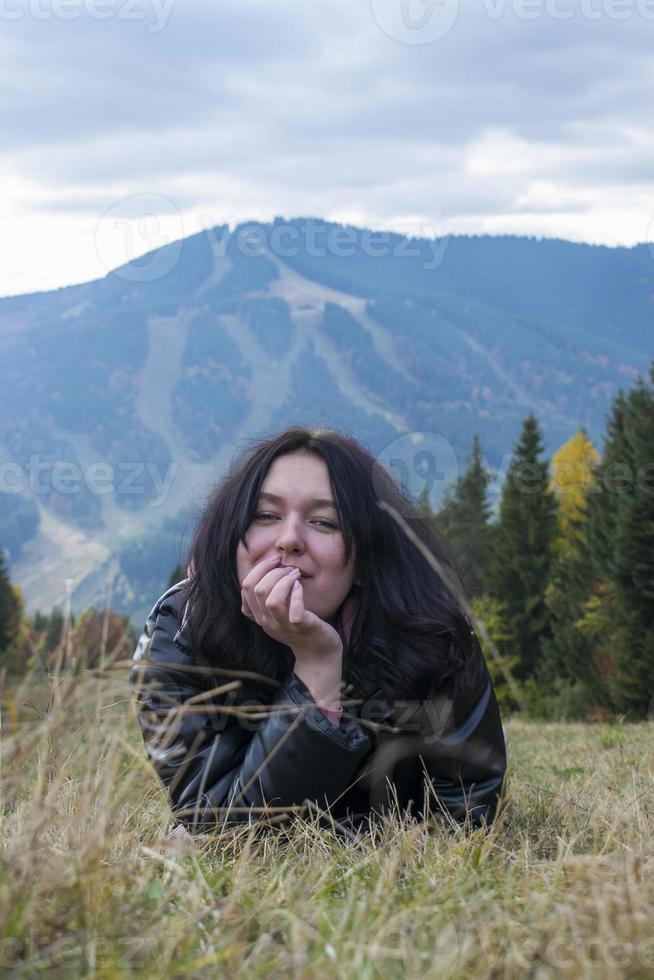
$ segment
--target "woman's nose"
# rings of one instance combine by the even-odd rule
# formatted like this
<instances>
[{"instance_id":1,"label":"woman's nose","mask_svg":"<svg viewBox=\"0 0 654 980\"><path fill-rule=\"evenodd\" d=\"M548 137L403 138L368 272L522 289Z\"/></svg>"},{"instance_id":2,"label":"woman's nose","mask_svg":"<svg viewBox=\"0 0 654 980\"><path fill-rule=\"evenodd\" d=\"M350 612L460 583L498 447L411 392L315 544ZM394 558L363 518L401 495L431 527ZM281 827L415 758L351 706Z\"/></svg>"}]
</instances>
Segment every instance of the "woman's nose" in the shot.
<instances>
[{"instance_id":1,"label":"woman's nose","mask_svg":"<svg viewBox=\"0 0 654 980\"><path fill-rule=\"evenodd\" d=\"M285 552L290 551L296 552L302 550L304 546L302 523L298 520L288 519L279 523L276 541L277 550Z\"/></svg>"}]
</instances>

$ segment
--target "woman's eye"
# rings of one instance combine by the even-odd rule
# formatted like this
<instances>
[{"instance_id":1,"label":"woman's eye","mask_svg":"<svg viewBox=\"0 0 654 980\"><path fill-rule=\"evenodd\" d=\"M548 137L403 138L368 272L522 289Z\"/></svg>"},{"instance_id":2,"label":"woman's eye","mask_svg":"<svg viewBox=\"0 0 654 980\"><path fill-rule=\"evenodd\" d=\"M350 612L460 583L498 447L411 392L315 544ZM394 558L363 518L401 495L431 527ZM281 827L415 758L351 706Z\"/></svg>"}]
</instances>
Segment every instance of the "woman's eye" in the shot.
<instances>
[{"instance_id":1,"label":"woman's eye","mask_svg":"<svg viewBox=\"0 0 654 980\"><path fill-rule=\"evenodd\" d=\"M265 520L270 518L275 519L275 515L269 512L263 512L255 515L255 520ZM315 523L321 524L329 528L336 530L338 529L334 524L326 520L322 519L316 519Z\"/></svg>"}]
</instances>

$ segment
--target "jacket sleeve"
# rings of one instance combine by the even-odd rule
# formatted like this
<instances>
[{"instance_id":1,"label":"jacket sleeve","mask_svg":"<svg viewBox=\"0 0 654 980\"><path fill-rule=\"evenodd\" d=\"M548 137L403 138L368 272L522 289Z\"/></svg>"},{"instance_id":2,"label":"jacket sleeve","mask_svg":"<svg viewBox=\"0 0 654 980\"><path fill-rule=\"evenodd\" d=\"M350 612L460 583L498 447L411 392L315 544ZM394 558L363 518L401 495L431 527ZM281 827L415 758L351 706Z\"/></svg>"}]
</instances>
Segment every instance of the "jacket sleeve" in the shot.
<instances>
[{"instance_id":1,"label":"jacket sleeve","mask_svg":"<svg viewBox=\"0 0 654 980\"><path fill-rule=\"evenodd\" d=\"M353 719L337 728L321 713L303 682L292 671L256 720L222 710L230 707L229 695L212 690L177 627L181 582L159 599L149 616L135 652L129 679L136 692L139 722L149 758L167 791L174 815L192 831L206 830L221 822L241 822L265 813L267 807L284 808L303 804L308 799L325 808L342 793L372 747L371 736Z\"/></svg>"},{"instance_id":2,"label":"jacket sleeve","mask_svg":"<svg viewBox=\"0 0 654 980\"><path fill-rule=\"evenodd\" d=\"M450 723L445 722L442 734L434 744L436 751L425 753L425 768L428 775L428 806L433 811L445 809L459 824L469 818L474 827L489 826L494 821L503 789L507 765L506 744L499 710L491 678L480 651L482 662L480 683L474 692L453 703Z\"/></svg>"},{"instance_id":3,"label":"jacket sleeve","mask_svg":"<svg viewBox=\"0 0 654 980\"><path fill-rule=\"evenodd\" d=\"M470 820L473 827L488 826L493 822L502 793L507 764L506 748L503 728L493 684L476 637L473 633L473 642L478 669L475 683L468 692L455 697L442 696L413 705L407 703L401 717L397 715L395 721L403 733L383 742L376 755L377 773L393 772L393 781L405 786L408 795L414 796L419 814L439 813L461 825ZM381 798L381 780L377 774L375 797Z\"/></svg>"}]
</instances>

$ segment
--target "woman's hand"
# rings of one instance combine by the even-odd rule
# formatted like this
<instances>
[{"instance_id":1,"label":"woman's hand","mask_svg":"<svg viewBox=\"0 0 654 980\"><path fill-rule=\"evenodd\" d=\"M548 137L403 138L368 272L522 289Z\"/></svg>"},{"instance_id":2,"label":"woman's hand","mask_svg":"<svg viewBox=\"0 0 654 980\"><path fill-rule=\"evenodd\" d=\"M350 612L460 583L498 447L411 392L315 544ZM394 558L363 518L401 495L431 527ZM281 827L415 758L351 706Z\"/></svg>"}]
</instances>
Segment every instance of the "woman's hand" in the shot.
<instances>
[{"instance_id":1,"label":"woman's hand","mask_svg":"<svg viewBox=\"0 0 654 980\"><path fill-rule=\"evenodd\" d=\"M279 558L261 562L253 567L241 584L242 612L260 626L269 636L290 647L296 659L329 658L341 658L343 650L341 638L335 629L304 606L302 586L297 569L278 568Z\"/></svg>"}]
</instances>

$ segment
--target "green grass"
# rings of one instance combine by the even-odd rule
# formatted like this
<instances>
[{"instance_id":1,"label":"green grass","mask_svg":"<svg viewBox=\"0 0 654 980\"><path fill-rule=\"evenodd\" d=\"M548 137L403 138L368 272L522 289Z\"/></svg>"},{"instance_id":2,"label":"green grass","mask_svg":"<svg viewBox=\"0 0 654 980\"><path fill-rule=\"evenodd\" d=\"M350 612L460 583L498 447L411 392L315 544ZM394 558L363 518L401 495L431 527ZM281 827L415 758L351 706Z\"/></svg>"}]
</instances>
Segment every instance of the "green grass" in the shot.
<instances>
[{"instance_id":1,"label":"green grass","mask_svg":"<svg viewBox=\"0 0 654 980\"><path fill-rule=\"evenodd\" d=\"M173 825L164 793L146 761L126 679L127 664L115 664L103 675L91 672L50 682L31 678L2 691L2 783L0 903L0 974L21 977L278 977L654 977L654 763L654 723L629 725L541 724L515 719L508 721L510 773L505 809L490 835L382 819L372 833L350 842L336 836L311 814L296 817L293 826L260 832L244 826L189 840L166 837Z\"/></svg>"}]
</instances>

